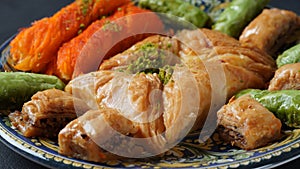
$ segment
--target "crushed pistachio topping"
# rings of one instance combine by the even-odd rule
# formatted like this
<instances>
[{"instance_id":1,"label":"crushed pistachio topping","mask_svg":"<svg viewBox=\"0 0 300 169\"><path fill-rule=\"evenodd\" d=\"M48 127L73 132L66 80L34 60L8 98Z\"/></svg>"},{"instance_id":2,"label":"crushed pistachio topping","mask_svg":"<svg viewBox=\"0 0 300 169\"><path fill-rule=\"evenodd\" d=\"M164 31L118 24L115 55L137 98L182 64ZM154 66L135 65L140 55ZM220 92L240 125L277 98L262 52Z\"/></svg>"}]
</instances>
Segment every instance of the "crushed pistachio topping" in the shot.
<instances>
[{"instance_id":1,"label":"crushed pistachio topping","mask_svg":"<svg viewBox=\"0 0 300 169\"><path fill-rule=\"evenodd\" d=\"M81 0L82 2L81 6L80 6L82 14L85 16L87 13L89 8L89 4L93 1L91 0Z\"/></svg>"},{"instance_id":2,"label":"crushed pistachio topping","mask_svg":"<svg viewBox=\"0 0 300 169\"><path fill-rule=\"evenodd\" d=\"M135 55L139 55L138 59L135 60L128 66L126 71L132 73L148 73L152 74L156 73L161 81L164 85L168 83L172 75L173 71L173 66L168 65L167 61L167 57L168 55L163 50L159 50L158 46L156 44L150 43L146 43L138 50L136 51Z\"/></svg>"},{"instance_id":3,"label":"crushed pistachio topping","mask_svg":"<svg viewBox=\"0 0 300 169\"><path fill-rule=\"evenodd\" d=\"M80 26L81 29L85 28L85 24L81 23Z\"/></svg>"},{"instance_id":4,"label":"crushed pistachio topping","mask_svg":"<svg viewBox=\"0 0 300 169\"><path fill-rule=\"evenodd\" d=\"M102 30L107 31L120 32L122 30L122 26L121 26L114 22L112 22L108 20L106 22L105 20L104 26L103 24Z\"/></svg>"}]
</instances>

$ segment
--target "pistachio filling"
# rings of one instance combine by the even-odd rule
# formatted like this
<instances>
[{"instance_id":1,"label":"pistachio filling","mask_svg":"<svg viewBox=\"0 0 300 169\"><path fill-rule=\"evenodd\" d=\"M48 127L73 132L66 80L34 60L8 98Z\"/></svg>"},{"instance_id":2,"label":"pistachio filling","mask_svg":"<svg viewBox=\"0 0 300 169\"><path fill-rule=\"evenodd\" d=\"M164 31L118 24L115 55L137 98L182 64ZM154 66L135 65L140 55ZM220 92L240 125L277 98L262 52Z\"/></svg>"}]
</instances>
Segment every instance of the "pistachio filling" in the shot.
<instances>
[{"instance_id":1,"label":"pistachio filling","mask_svg":"<svg viewBox=\"0 0 300 169\"><path fill-rule=\"evenodd\" d=\"M135 60L130 63L127 68L126 71L132 73L149 73L153 74L156 73L161 81L164 85L168 83L171 78L173 71L173 66L168 64L168 58L169 54L167 51L159 49L157 44L150 43L146 43L138 50L136 51L135 56L136 54L139 58Z\"/></svg>"}]
</instances>

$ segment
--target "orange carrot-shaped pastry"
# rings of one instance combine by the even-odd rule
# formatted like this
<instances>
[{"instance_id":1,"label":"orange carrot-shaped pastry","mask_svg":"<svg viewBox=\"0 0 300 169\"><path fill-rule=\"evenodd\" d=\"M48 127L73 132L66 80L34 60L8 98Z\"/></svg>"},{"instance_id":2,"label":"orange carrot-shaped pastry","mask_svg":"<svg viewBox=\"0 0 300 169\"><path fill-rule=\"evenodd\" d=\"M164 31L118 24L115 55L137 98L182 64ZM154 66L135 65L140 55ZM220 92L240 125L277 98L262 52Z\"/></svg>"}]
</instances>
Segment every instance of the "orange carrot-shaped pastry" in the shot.
<instances>
[{"instance_id":1,"label":"orange carrot-shaped pastry","mask_svg":"<svg viewBox=\"0 0 300 169\"><path fill-rule=\"evenodd\" d=\"M55 74L61 78L67 81L72 78L75 66L78 61L78 59L85 62L80 62L80 71L76 73L86 73L93 70L91 63L95 66L99 66L100 62L99 60L105 59L115 55L125 50L138 41L139 41L150 35L149 32L161 32L163 29L163 24L156 15L148 10L142 9L130 3L120 7L110 16L94 22L78 36L63 45L59 50L57 60L57 65L54 63L48 67L53 70L53 66L57 66L57 70ZM89 53L93 53L96 58L86 58L87 56L83 58L78 58L84 48L95 33L97 34L97 41L94 45L98 44L97 51L95 54L92 49ZM137 16L133 14L138 14L143 16Z\"/></svg>"},{"instance_id":2,"label":"orange carrot-shaped pastry","mask_svg":"<svg viewBox=\"0 0 300 169\"><path fill-rule=\"evenodd\" d=\"M25 71L40 72L45 70L48 63L57 56L57 52L60 46L74 37L87 26L102 16L106 15L113 11L122 5L129 2L129 0L78 0L63 8L51 17L42 19L34 23L31 27L23 29L10 44L10 57L8 61L15 69Z\"/></svg>"}]
</instances>

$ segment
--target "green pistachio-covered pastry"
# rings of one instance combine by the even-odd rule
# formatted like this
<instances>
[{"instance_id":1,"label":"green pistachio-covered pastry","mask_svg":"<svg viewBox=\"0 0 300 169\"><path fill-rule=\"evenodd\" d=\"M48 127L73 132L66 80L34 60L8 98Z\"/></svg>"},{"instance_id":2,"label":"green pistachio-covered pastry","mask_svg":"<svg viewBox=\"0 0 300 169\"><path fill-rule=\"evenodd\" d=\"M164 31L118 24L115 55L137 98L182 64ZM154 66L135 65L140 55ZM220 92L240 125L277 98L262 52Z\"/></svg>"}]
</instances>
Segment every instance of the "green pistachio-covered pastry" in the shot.
<instances>
[{"instance_id":1,"label":"green pistachio-covered pastry","mask_svg":"<svg viewBox=\"0 0 300 169\"><path fill-rule=\"evenodd\" d=\"M271 91L265 90L251 89L247 89L238 93L235 97L239 97L243 95L248 94L254 99L260 103L270 111L274 113L276 117L280 119L282 123L286 124L287 126L296 128L300 128L300 90L285 90Z\"/></svg>"},{"instance_id":2,"label":"green pistachio-covered pastry","mask_svg":"<svg viewBox=\"0 0 300 169\"><path fill-rule=\"evenodd\" d=\"M0 114L7 115L11 109L11 111L22 109L22 104L29 100L30 100L31 96L35 94L36 92L44 90L53 88L60 89L64 89L65 85L61 80L54 76L39 74L20 72L0 72Z\"/></svg>"},{"instance_id":3,"label":"green pistachio-covered pastry","mask_svg":"<svg viewBox=\"0 0 300 169\"><path fill-rule=\"evenodd\" d=\"M298 44L294 46L285 51L280 55L278 57L276 60L276 63L278 67L280 67L287 64L297 63L300 62L300 44Z\"/></svg>"},{"instance_id":4,"label":"green pistachio-covered pastry","mask_svg":"<svg viewBox=\"0 0 300 169\"><path fill-rule=\"evenodd\" d=\"M203 11L199 8L194 6L189 3L182 0L140 0L139 2L139 6L143 8L149 9L155 12L164 13L168 16L175 16L179 17L179 18L189 22L200 28L200 27L204 27L209 19L209 16Z\"/></svg>"},{"instance_id":5,"label":"green pistachio-covered pastry","mask_svg":"<svg viewBox=\"0 0 300 169\"><path fill-rule=\"evenodd\" d=\"M245 26L262 11L264 7L268 4L269 0L233 0L229 5L220 15L218 19L214 25L211 27L215 30L217 30L236 38L240 35Z\"/></svg>"}]
</instances>

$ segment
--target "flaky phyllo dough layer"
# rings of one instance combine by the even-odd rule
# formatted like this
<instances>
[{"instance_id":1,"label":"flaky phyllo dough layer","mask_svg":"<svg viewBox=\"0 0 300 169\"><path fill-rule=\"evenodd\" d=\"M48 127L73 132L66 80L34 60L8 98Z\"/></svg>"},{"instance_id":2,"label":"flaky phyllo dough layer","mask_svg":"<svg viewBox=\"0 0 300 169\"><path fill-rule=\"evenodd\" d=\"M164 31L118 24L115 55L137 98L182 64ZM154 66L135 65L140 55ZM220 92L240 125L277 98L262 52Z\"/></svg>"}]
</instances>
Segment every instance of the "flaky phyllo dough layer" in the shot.
<instances>
[{"instance_id":1,"label":"flaky phyllo dough layer","mask_svg":"<svg viewBox=\"0 0 300 169\"><path fill-rule=\"evenodd\" d=\"M127 50L103 62L100 66L99 71L93 72L76 77L67 86L65 91L86 102L91 110L68 124L59 134L59 153L69 156L97 162L117 158L121 156L131 157L156 155L162 153L176 144L191 131L199 129L204 125L209 113L216 113L209 111L212 103L221 105L237 91L248 88L264 88L266 82L270 80L275 69L274 60L267 54L259 50L251 50L241 46L237 40L218 32L206 29L199 30L184 30L171 37L157 35L149 37L133 46ZM222 89L223 95L217 92L216 86ZM213 100L217 96L221 96L222 100Z\"/></svg>"}]
</instances>

